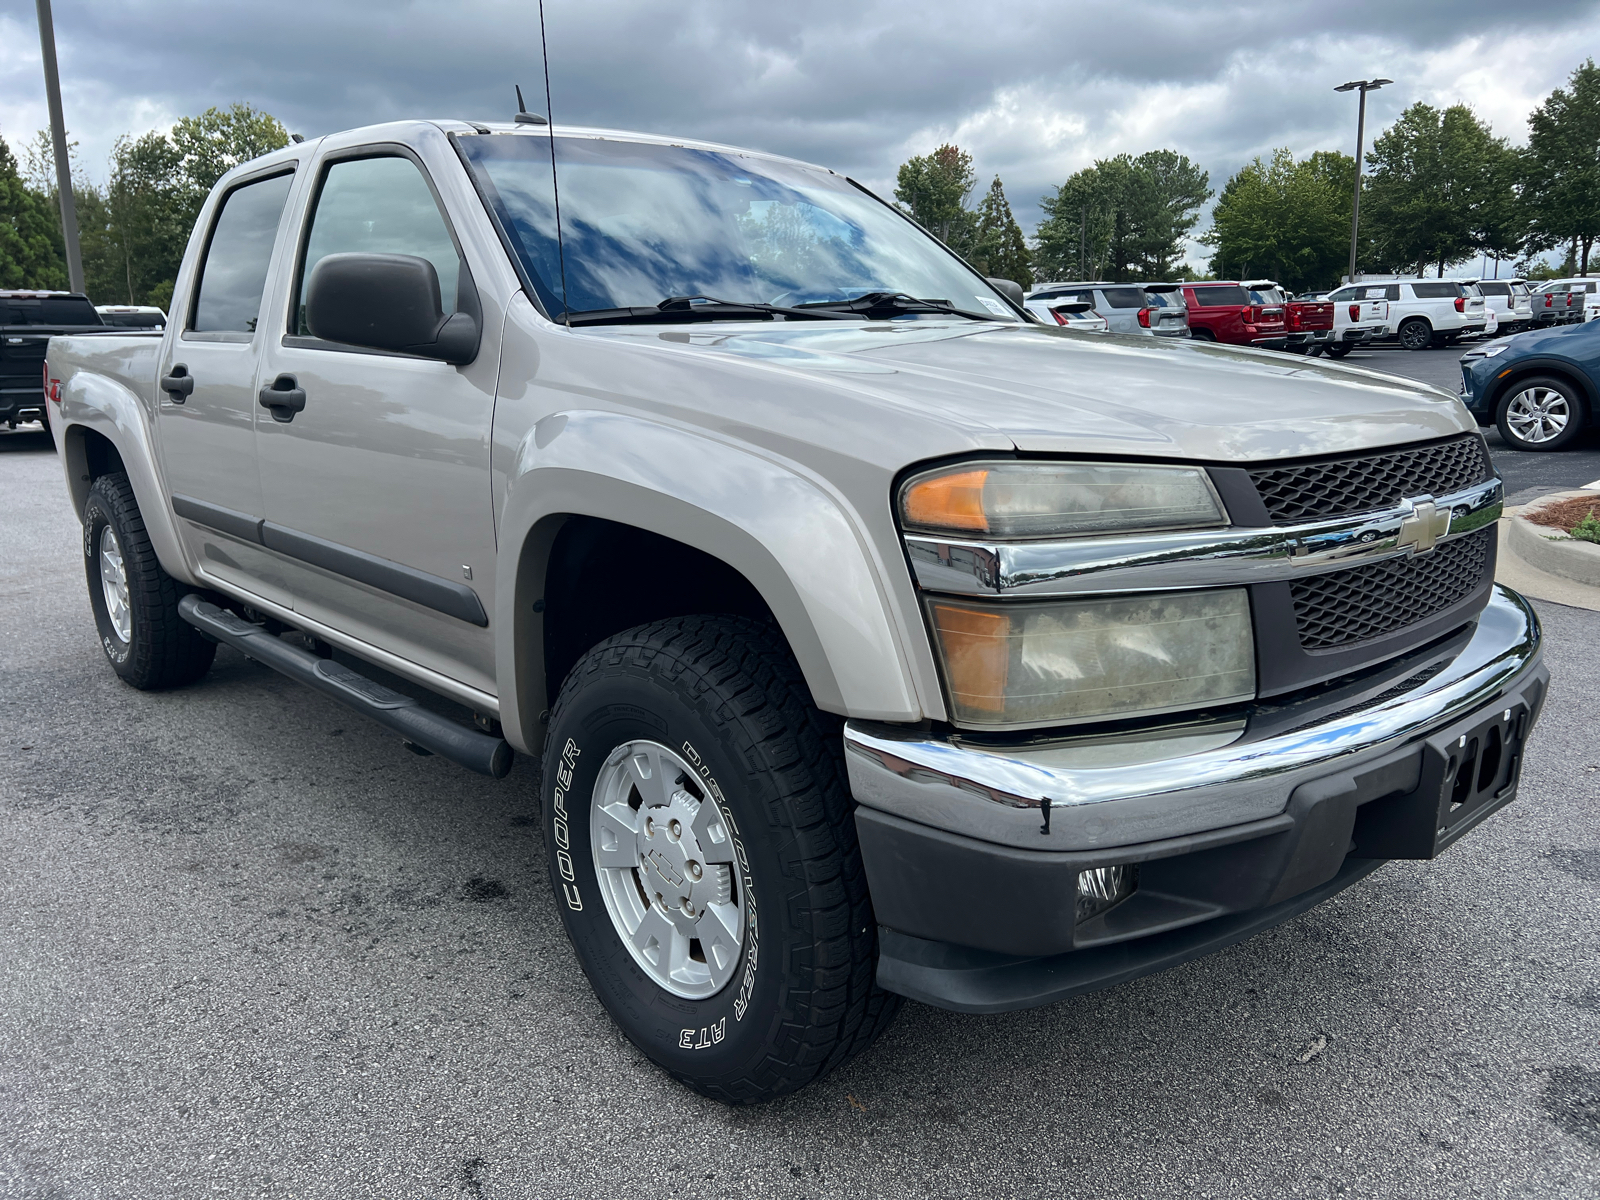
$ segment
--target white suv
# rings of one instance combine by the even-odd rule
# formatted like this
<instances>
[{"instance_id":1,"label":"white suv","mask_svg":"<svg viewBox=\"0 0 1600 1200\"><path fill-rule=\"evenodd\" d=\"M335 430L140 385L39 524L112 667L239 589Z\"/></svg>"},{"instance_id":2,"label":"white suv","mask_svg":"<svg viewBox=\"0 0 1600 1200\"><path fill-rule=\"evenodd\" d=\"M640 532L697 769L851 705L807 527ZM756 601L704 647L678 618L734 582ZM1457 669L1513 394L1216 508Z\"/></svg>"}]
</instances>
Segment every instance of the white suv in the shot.
<instances>
[{"instance_id":1,"label":"white suv","mask_svg":"<svg viewBox=\"0 0 1600 1200\"><path fill-rule=\"evenodd\" d=\"M1519 278L1506 279L1481 279L1465 282L1474 284L1485 299L1485 311L1494 315L1498 323L1498 332L1503 334L1519 332L1532 326L1533 318L1529 287L1526 280Z\"/></svg>"},{"instance_id":2,"label":"white suv","mask_svg":"<svg viewBox=\"0 0 1600 1200\"><path fill-rule=\"evenodd\" d=\"M1401 346L1409 350L1420 350L1452 344L1462 336L1483 333L1486 325L1484 298L1458 279L1434 279L1368 280L1361 281L1368 288L1382 284L1389 304L1389 324Z\"/></svg>"}]
</instances>

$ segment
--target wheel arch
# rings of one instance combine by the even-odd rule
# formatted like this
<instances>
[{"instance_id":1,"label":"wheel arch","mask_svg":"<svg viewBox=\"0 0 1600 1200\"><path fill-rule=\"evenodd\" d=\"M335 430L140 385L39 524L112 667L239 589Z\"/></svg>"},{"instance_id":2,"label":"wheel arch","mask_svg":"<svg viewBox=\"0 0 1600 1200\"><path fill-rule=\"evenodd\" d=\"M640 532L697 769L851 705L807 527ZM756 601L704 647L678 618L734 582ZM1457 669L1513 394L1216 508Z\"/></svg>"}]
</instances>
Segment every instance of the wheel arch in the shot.
<instances>
[{"instance_id":1,"label":"wheel arch","mask_svg":"<svg viewBox=\"0 0 1600 1200\"><path fill-rule=\"evenodd\" d=\"M772 620L788 641L819 709L846 715L906 722L944 715L913 674L907 635L895 612L869 541L843 505L817 485L775 462L698 434L615 413L581 412L547 417L528 435L507 485L499 529L502 567L497 573L496 620L510 633L496 640L496 673L506 736L531 751L542 744L541 714L551 706L561 663L589 648L579 642L630 613L647 614L623 628L661 616L690 615L674 603L607 604L611 620L594 619L583 636L573 637L570 624L547 632L546 621L561 622L579 611L604 571L583 565L577 581L551 577L613 553L619 559L607 580L613 586L644 566L683 559L683 571L708 570L735 595L729 612ZM643 546L645 564L617 550ZM644 590L674 586L668 578L645 582ZM621 630L607 627L594 642Z\"/></svg>"},{"instance_id":2,"label":"wheel arch","mask_svg":"<svg viewBox=\"0 0 1600 1200\"><path fill-rule=\"evenodd\" d=\"M1516 385L1528 378L1543 375L1556 376L1573 385L1585 403L1585 425L1594 424L1600 416L1600 391L1585 371L1563 360L1547 358L1530 358L1519 361L1495 378L1486 407L1490 420L1497 419L1500 404Z\"/></svg>"},{"instance_id":3,"label":"wheel arch","mask_svg":"<svg viewBox=\"0 0 1600 1200\"><path fill-rule=\"evenodd\" d=\"M80 515L93 480L118 469L126 472L158 561L167 573L182 582L192 582L154 451L144 406L136 394L119 381L74 362L70 350L64 356L60 418L62 427L61 452L64 472L76 513Z\"/></svg>"}]
</instances>

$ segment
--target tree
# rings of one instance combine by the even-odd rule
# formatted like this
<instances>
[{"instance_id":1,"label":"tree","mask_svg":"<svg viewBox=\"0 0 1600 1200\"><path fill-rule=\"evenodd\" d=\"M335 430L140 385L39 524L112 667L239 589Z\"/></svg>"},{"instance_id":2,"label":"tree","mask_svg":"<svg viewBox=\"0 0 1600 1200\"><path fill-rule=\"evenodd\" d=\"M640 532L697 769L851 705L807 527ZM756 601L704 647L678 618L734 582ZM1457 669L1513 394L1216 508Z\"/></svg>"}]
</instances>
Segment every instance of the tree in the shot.
<instances>
[{"instance_id":1,"label":"tree","mask_svg":"<svg viewBox=\"0 0 1600 1200\"><path fill-rule=\"evenodd\" d=\"M971 257L972 264L986 276L1009 279L1021 284L1025 291L1033 285L1031 256L1021 229L1016 221L1005 196L1000 178L996 175L980 206Z\"/></svg>"},{"instance_id":2,"label":"tree","mask_svg":"<svg viewBox=\"0 0 1600 1200\"><path fill-rule=\"evenodd\" d=\"M56 236L60 221L51 218L48 199L26 185L19 173L16 160L4 139L0 137L0 288L65 289L67 280L63 256Z\"/></svg>"},{"instance_id":3,"label":"tree","mask_svg":"<svg viewBox=\"0 0 1600 1200\"><path fill-rule=\"evenodd\" d=\"M1114 281L1163 280L1171 277L1183 262L1185 238L1198 220L1198 210L1212 194L1207 173L1184 156L1163 149L1134 157L1123 154L1076 173L1040 202L1045 215L1036 232L1038 261L1046 275L1104 278Z\"/></svg>"},{"instance_id":4,"label":"tree","mask_svg":"<svg viewBox=\"0 0 1600 1200\"><path fill-rule=\"evenodd\" d=\"M178 156L177 174L187 192L187 200L195 215L218 179L233 167L287 145L289 141L287 131L276 118L245 103L235 103L226 109L210 108L198 116L182 118L173 126L169 136Z\"/></svg>"},{"instance_id":5,"label":"tree","mask_svg":"<svg viewBox=\"0 0 1600 1200\"><path fill-rule=\"evenodd\" d=\"M1600 70L1591 58L1572 72L1567 89L1558 88L1529 116L1530 134L1524 174L1532 250L1543 250L1570 243L1580 272L1587 273L1590 251L1600 231Z\"/></svg>"},{"instance_id":6,"label":"tree","mask_svg":"<svg viewBox=\"0 0 1600 1200\"><path fill-rule=\"evenodd\" d=\"M1508 253L1521 238L1515 183L1517 173L1515 152L1462 104L1441 111L1421 102L1411 106L1373 144L1371 185L1364 195L1363 218L1371 234L1374 263L1381 269L1415 269L1419 276L1430 263L1442 274L1445 267L1481 251Z\"/></svg>"},{"instance_id":7,"label":"tree","mask_svg":"<svg viewBox=\"0 0 1600 1200\"><path fill-rule=\"evenodd\" d=\"M966 208L966 202L976 183L971 154L952 144L943 144L929 155L912 157L898 168L895 198L908 214L957 253L964 255L970 251L977 231L978 216Z\"/></svg>"},{"instance_id":8,"label":"tree","mask_svg":"<svg viewBox=\"0 0 1600 1200\"><path fill-rule=\"evenodd\" d=\"M1267 163L1258 158L1230 178L1214 210L1212 227L1200 240L1213 248L1212 269L1218 278L1272 277L1295 293L1333 283L1347 264L1354 159L1336 152L1317 152L1298 163L1289 149L1279 149Z\"/></svg>"},{"instance_id":9,"label":"tree","mask_svg":"<svg viewBox=\"0 0 1600 1200\"><path fill-rule=\"evenodd\" d=\"M149 133L135 140L119 138L113 150L111 172L102 202L106 223L102 268L110 278L96 283L110 291L113 278L116 290L126 303L150 303L161 293L169 299L196 211L191 211L192 183L181 175L182 158L177 146L162 133Z\"/></svg>"}]
</instances>

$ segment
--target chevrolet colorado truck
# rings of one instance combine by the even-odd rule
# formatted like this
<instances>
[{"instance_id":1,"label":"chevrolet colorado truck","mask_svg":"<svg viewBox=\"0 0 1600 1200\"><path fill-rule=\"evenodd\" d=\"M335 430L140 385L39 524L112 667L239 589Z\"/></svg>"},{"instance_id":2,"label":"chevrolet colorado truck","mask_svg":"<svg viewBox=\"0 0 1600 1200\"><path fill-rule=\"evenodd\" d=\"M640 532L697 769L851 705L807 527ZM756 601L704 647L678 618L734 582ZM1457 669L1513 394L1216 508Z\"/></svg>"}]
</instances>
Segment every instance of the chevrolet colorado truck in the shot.
<instances>
[{"instance_id":1,"label":"chevrolet colorado truck","mask_svg":"<svg viewBox=\"0 0 1600 1200\"><path fill-rule=\"evenodd\" d=\"M1533 609L1492 580L1502 488L1473 420L1455 396L1389 376L1242 348L1044 326L912 222L844 175L784 158L687 140L580 128L417 120L340 133L288 147L229 171L205 202L182 263L167 330L50 342L50 415L78 514L92 615L110 668L140 690L198 684L223 644L360 711L410 745L503 779L516 753L537 759L552 900L599 1001L645 1055L695 1090L734 1104L799 1088L869 1046L906 997L972 1014L1037 1006L1167 968L1292 918L1394 859L1431 859L1511 800L1547 681ZM453 703L425 705L374 678L377 670Z\"/></svg>"}]
</instances>

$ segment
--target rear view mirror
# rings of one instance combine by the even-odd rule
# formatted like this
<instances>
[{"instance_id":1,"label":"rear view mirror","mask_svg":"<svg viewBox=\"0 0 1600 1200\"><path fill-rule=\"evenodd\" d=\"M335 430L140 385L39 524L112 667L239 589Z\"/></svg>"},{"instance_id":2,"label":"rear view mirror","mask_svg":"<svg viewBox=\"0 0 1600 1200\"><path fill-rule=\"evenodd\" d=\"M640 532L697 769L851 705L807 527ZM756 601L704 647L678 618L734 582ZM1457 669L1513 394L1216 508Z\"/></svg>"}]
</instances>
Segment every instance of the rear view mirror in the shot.
<instances>
[{"instance_id":1,"label":"rear view mirror","mask_svg":"<svg viewBox=\"0 0 1600 1200\"><path fill-rule=\"evenodd\" d=\"M478 322L468 313L443 314L437 272L431 261L417 256L394 254L341 253L324 256L311 272L306 295L306 323L313 335L328 341L431 358L461 366L476 358L480 337Z\"/></svg>"}]
</instances>

